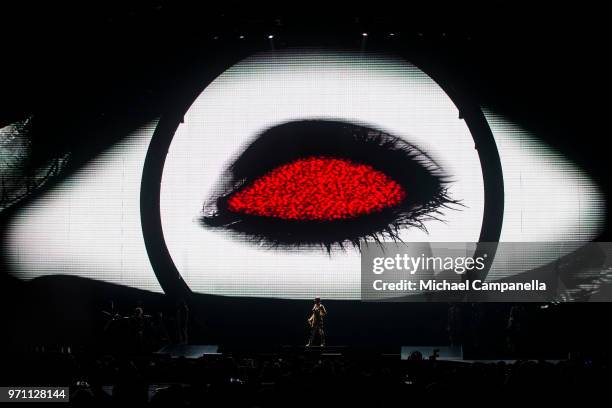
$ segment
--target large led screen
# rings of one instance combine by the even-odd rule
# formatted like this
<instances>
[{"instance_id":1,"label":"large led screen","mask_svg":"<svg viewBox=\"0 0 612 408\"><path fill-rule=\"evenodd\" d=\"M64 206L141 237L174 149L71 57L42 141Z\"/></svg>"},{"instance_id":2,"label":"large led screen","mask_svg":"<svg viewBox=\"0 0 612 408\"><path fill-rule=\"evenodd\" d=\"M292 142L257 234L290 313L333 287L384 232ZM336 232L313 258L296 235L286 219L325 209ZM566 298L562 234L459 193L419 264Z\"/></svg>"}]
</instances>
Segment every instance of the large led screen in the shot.
<instances>
[{"instance_id":1,"label":"large led screen","mask_svg":"<svg viewBox=\"0 0 612 408\"><path fill-rule=\"evenodd\" d=\"M150 144L165 133L155 122L127 136L81 168L12 213L3 234L4 257L12 274L25 280L50 274L70 274L153 291L162 291L155 274L162 274L145 242L161 239L173 266L187 286L194 292L216 295L301 299L319 296L328 299L360 299L360 245L364 242L478 242L482 235L484 221L498 225L498 241L589 241L596 238L605 220L605 203L598 187L583 170L529 132L494 112L477 109L491 138L501 171L493 177L489 165L491 150L479 149L480 128L471 123L447 88L406 59L389 54L323 49L288 49L256 53L228 68L207 84L182 115L161 154L151 152ZM487 221L487 185L493 178L500 183L502 209ZM148 237L146 223L151 214L142 215L143 200L152 200L161 226L162 236ZM143 194L143 182L159 186L159 197ZM161 178L150 181L144 162L161 170Z\"/></svg>"}]
</instances>

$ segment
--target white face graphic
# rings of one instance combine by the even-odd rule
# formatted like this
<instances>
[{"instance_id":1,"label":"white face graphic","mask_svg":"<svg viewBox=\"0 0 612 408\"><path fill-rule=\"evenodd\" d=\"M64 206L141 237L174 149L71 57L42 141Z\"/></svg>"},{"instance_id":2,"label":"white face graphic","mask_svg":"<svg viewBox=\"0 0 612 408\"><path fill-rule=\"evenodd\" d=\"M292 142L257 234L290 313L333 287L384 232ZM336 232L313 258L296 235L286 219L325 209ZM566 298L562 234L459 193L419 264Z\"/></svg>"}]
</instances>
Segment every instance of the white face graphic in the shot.
<instances>
[{"instance_id":1,"label":"white face graphic","mask_svg":"<svg viewBox=\"0 0 612 408\"><path fill-rule=\"evenodd\" d=\"M473 138L452 101L434 81L416 67L400 59L378 55L296 50L258 54L236 64L212 82L189 108L169 148L161 183L160 212L165 240L176 267L193 291L220 295L295 298L359 299L360 292L360 254L353 248L330 253L317 249L270 249L250 241L248 236L239 237L202 226L198 221L203 205L225 169L265 129L287 122L308 119L328 119L362 125L392 134L423 151L450 177L448 196L463 203L461 208L444 211L443 221L427 221L427 232L408 227L399 233L403 241L477 241L482 223L484 196L481 167ZM25 279L51 273L73 274L151 290L160 290L145 252L139 217L140 180L146 151L152 135L152 126L132 134L34 202L21 209L12 220L6 233L5 252L14 274ZM586 174L526 132L492 114L487 114L500 154L505 184L505 211L501 239L506 241L589 240L595 237L603 221L604 207L602 196Z\"/></svg>"}]
</instances>

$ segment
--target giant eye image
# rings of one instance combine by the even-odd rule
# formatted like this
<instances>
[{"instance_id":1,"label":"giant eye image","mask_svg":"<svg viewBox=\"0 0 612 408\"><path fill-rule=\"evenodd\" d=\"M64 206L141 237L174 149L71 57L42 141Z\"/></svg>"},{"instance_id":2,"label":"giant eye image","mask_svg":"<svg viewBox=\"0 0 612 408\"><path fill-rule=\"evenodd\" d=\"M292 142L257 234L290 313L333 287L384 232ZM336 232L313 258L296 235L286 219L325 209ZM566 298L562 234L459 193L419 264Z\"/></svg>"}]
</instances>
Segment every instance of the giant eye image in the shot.
<instances>
[{"instance_id":1,"label":"giant eye image","mask_svg":"<svg viewBox=\"0 0 612 408\"><path fill-rule=\"evenodd\" d=\"M424 155L398 139L374 130L343 123L324 121L303 121L284 124L270 129L260 136L230 167L228 191L207 204L202 219L204 226L223 227L268 241L271 246L310 245L321 244L331 253L332 246L342 246L348 243L358 246L359 240L367 235L375 238L384 232L392 239L403 226L421 226L424 217L450 202L445 193L445 182L433 163L420 164Z\"/></svg>"},{"instance_id":2,"label":"giant eye image","mask_svg":"<svg viewBox=\"0 0 612 408\"><path fill-rule=\"evenodd\" d=\"M484 150L479 131L438 83L413 64L395 55L325 49L291 49L261 52L248 56L198 86L203 89L173 114L134 132L16 212L8 221L4 234L4 253L14 275L26 279L52 274L70 274L161 292L159 278L174 269L174 276L193 292L214 295L303 299L318 295L334 299L360 299L360 247L381 242L478 242L486 231L497 231L485 239L496 241L591 241L602 229L605 206L601 192L586 173L532 135L501 116L484 110L482 124L491 137L493 150ZM552 252L532 266L554 261L561 254ZM502 267L493 278L501 279L511 273Z\"/></svg>"}]
</instances>

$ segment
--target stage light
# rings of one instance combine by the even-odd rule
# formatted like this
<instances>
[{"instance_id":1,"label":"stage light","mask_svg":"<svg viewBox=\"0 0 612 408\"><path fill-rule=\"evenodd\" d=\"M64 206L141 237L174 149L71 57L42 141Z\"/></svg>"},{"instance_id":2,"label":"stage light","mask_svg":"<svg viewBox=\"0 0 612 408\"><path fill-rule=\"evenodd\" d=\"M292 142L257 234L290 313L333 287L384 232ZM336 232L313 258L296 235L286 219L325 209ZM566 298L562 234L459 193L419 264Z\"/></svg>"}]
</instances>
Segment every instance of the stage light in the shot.
<instances>
[{"instance_id":1,"label":"stage light","mask_svg":"<svg viewBox=\"0 0 612 408\"><path fill-rule=\"evenodd\" d=\"M273 39L274 37L274 36L270 34L269 36L268 34L268 39Z\"/></svg>"},{"instance_id":2,"label":"stage light","mask_svg":"<svg viewBox=\"0 0 612 408\"><path fill-rule=\"evenodd\" d=\"M367 37L368 35L368 33L367 32L363 32L362 35L363 37Z\"/></svg>"}]
</instances>

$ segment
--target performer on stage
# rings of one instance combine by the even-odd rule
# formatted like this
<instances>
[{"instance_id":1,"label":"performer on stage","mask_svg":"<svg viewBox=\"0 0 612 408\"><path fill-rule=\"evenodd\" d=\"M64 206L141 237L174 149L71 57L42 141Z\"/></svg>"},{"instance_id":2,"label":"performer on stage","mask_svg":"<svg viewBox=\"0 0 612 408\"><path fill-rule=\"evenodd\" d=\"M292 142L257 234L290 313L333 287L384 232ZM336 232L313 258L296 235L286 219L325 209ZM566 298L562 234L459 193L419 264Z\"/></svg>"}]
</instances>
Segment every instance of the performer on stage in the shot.
<instances>
[{"instance_id":1,"label":"performer on stage","mask_svg":"<svg viewBox=\"0 0 612 408\"><path fill-rule=\"evenodd\" d=\"M308 319L308 322L311 328L311 332L309 340L306 346L308 347L312 346L316 335L318 334L320 339L320 343L321 347L325 347L325 335L324 330L323 319L327 314L327 310L321 302L319 297L316 297L314 303L311 315Z\"/></svg>"}]
</instances>

